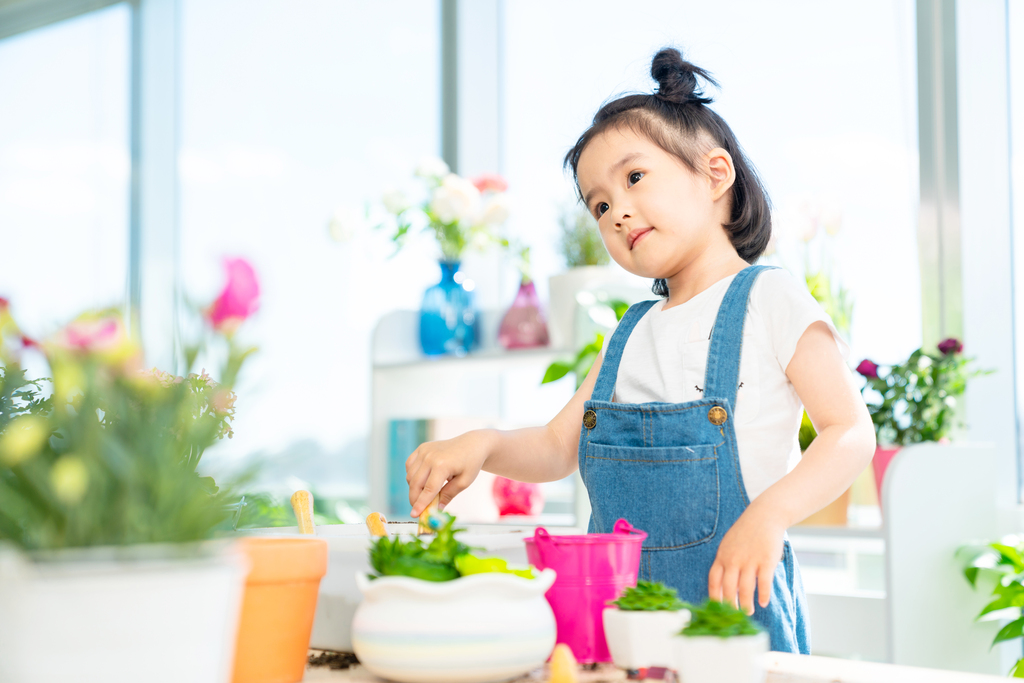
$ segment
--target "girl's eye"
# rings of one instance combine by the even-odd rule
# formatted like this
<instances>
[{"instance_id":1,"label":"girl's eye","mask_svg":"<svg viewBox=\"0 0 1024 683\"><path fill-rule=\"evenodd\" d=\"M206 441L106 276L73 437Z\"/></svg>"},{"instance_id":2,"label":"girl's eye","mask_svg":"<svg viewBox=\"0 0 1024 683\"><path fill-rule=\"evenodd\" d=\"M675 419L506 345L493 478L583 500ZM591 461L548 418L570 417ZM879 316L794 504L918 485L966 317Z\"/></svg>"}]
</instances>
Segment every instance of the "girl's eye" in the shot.
<instances>
[{"instance_id":1,"label":"girl's eye","mask_svg":"<svg viewBox=\"0 0 1024 683\"><path fill-rule=\"evenodd\" d=\"M644 173L635 171L629 174L629 184L632 185L638 182L644 175Z\"/></svg>"},{"instance_id":2,"label":"girl's eye","mask_svg":"<svg viewBox=\"0 0 1024 683\"><path fill-rule=\"evenodd\" d=\"M608 204L604 202L599 202L595 207L595 212L598 218L605 212L610 208Z\"/></svg>"}]
</instances>

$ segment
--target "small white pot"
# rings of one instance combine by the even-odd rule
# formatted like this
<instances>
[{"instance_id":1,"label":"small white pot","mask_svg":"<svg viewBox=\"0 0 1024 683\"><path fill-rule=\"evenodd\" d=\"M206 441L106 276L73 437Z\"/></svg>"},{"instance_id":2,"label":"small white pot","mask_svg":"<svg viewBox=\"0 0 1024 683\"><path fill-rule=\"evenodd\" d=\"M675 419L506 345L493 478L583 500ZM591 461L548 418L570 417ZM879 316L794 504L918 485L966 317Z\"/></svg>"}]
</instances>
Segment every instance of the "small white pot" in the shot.
<instances>
[{"instance_id":1,"label":"small white pot","mask_svg":"<svg viewBox=\"0 0 1024 683\"><path fill-rule=\"evenodd\" d=\"M549 306L548 325L551 347L557 349L575 350L579 344L591 341L591 339L581 339L594 325L590 323L587 330L578 329L580 320L577 311L578 306L577 297L580 292L614 293L610 298L624 298L628 300L639 300L636 295L630 296L619 291L628 285L628 277L622 269L613 265L597 265L572 268L549 278Z\"/></svg>"},{"instance_id":2,"label":"small white pot","mask_svg":"<svg viewBox=\"0 0 1024 683\"><path fill-rule=\"evenodd\" d=\"M604 630L609 650L615 665L623 669L639 669L659 666L673 669L672 638L689 622L690 614L688 610L668 611L635 611L606 608L603 613Z\"/></svg>"},{"instance_id":3,"label":"small white pot","mask_svg":"<svg viewBox=\"0 0 1024 683\"><path fill-rule=\"evenodd\" d=\"M355 652L363 666L376 676L405 683L485 683L510 679L543 665L555 645L556 627L553 613L544 595L554 581L556 572L548 568L533 580L509 574L489 573L472 575L446 582L431 582L409 577L387 576L370 580L366 574L356 575L357 584L364 596L352 623L352 640Z\"/></svg>"},{"instance_id":4,"label":"small white pot","mask_svg":"<svg viewBox=\"0 0 1024 683\"><path fill-rule=\"evenodd\" d=\"M0 546L0 682L9 683L135 683L143 679L149 683L225 683L230 680L244 583L248 571L247 560L229 543L207 543L182 545L152 545L39 552L27 556L8 546Z\"/></svg>"},{"instance_id":5,"label":"small white pot","mask_svg":"<svg viewBox=\"0 0 1024 683\"><path fill-rule=\"evenodd\" d=\"M683 683L763 683L766 677L763 659L769 648L768 633L762 632L757 634L724 638L713 636L673 636L673 645L675 667Z\"/></svg>"}]
</instances>

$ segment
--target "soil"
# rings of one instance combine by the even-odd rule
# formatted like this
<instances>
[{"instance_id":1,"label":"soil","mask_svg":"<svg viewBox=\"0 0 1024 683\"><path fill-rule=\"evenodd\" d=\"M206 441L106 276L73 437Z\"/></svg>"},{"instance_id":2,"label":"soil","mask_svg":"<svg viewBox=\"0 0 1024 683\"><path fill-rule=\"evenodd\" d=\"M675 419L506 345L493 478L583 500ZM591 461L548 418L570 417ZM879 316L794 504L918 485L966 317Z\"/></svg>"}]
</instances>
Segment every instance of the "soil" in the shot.
<instances>
[{"instance_id":1,"label":"soil","mask_svg":"<svg viewBox=\"0 0 1024 683\"><path fill-rule=\"evenodd\" d=\"M307 663L307 667L328 667L332 670L340 670L347 669L358 663L358 658L352 653L348 653L323 651L318 653L309 653Z\"/></svg>"}]
</instances>

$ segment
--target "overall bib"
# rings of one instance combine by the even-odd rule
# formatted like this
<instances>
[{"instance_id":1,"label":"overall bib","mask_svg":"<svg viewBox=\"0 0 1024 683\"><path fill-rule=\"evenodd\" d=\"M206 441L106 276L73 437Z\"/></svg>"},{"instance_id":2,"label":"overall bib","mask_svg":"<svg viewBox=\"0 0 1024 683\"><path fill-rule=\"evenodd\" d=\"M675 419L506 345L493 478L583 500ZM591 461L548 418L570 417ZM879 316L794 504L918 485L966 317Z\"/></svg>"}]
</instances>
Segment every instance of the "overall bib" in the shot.
<instances>
[{"instance_id":1,"label":"overall bib","mask_svg":"<svg viewBox=\"0 0 1024 683\"><path fill-rule=\"evenodd\" d=\"M632 329L656 301L636 303L625 314L610 341L591 398L586 404L579 446L579 468L592 505L589 533L611 533L616 519L623 518L649 534L643 545L639 578L674 587L683 601L699 605L708 597L708 576L722 538L749 504L740 468L734 421L744 323L750 289L764 266L750 266L736 275L725 296L712 331L702 400L683 403L621 404L612 401L620 358ZM756 605L754 617L770 634L771 650L809 654L806 603L799 570L787 538L781 562L777 565L768 609Z\"/></svg>"}]
</instances>

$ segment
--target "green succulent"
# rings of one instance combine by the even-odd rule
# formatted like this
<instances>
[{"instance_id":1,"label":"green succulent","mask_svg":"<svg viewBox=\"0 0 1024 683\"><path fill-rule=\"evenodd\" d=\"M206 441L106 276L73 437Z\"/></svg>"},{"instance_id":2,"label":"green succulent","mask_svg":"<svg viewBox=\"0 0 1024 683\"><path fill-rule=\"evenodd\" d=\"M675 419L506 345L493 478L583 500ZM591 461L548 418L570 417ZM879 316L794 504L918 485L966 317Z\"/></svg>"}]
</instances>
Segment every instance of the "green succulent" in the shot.
<instances>
[{"instance_id":1,"label":"green succulent","mask_svg":"<svg viewBox=\"0 0 1024 683\"><path fill-rule=\"evenodd\" d=\"M690 623L680 631L679 635L688 636L715 636L724 638L747 635L755 635L761 632L760 627L752 621L744 611L726 603L708 599L701 606L685 605L691 612Z\"/></svg>"},{"instance_id":2,"label":"green succulent","mask_svg":"<svg viewBox=\"0 0 1024 683\"><path fill-rule=\"evenodd\" d=\"M615 605L622 611L677 611L687 606L678 598L676 589L667 587L661 583L638 580L636 587L629 587L617 600L607 603Z\"/></svg>"}]
</instances>

